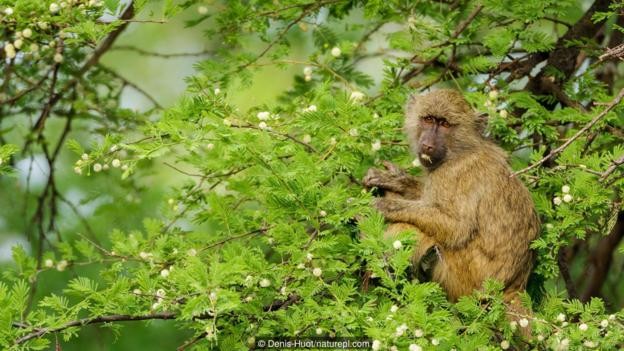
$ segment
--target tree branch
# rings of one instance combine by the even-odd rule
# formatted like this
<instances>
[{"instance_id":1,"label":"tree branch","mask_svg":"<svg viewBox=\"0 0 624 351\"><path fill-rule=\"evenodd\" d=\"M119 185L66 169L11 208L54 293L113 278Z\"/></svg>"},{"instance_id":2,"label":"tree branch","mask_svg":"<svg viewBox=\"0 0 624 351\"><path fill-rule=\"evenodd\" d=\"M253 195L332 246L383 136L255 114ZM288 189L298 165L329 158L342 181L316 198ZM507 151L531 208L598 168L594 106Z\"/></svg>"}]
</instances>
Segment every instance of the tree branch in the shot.
<instances>
[{"instance_id":1,"label":"tree branch","mask_svg":"<svg viewBox=\"0 0 624 351\"><path fill-rule=\"evenodd\" d=\"M166 53L162 53L149 51L135 46L123 45L119 45L111 48L110 51L131 51L135 52L140 55L144 56L148 56L162 58L167 59L172 58L185 57L208 56L213 55L215 51L209 50L194 52Z\"/></svg>"},{"instance_id":2,"label":"tree branch","mask_svg":"<svg viewBox=\"0 0 624 351\"><path fill-rule=\"evenodd\" d=\"M581 302L585 302L589 301L591 297L599 296L603 285L607 278L613 259L613 255L624 235L624 212L619 212L616 224L608 235L601 238L592 252L591 256L588 258L587 277L589 277L586 287L580 297Z\"/></svg>"},{"instance_id":3,"label":"tree branch","mask_svg":"<svg viewBox=\"0 0 624 351\"><path fill-rule=\"evenodd\" d=\"M21 344L29 340L41 337L48 334L58 332L73 327L77 327L94 324L108 323L112 322L133 321L152 320L157 319L162 320L175 319L176 315L172 312L160 312L162 313L157 313L145 315L111 315L88 318L84 318L68 322L58 327L50 328L41 328L31 333L25 335L17 339L14 344L17 345Z\"/></svg>"},{"instance_id":4,"label":"tree branch","mask_svg":"<svg viewBox=\"0 0 624 351\"><path fill-rule=\"evenodd\" d=\"M539 166L548 160L562 152L564 150L573 142L590 129L599 121L605 117L613 108L619 104L624 97L624 87L617 95L608 105L604 110L595 117L562 145L553 150L547 155L538 161L531 165L525 168L515 172L511 175L512 177L526 172Z\"/></svg>"},{"instance_id":5,"label":"tree branch","mask_svg":"<svg viewBox=\"0 0 624 351\"><path fill-rule=\"evenodd\" d=\"M130 1L119 19L123 21L123 23L110 33L108 35L102 43L96 48L91 56L75 74L73 78L66 83L57 93L52 96L33 128L33 131L39 133L43 130L46 121L53 107L63 98L65 94L81 80L85 73L98 63L103 54L107 52L119 36L125 29L128 26L129 22L123 20L130 20L134 15L134 6L133 1Z\"/></svg>"},{"instance_id":6,"label":"tree branch","mask_svg":"<svg viewBox=\"0 0 624 351\"><path fill-rule=\"evenodd\" d=\"M624 155L621 156L621 157L616 160L612 161L612 163L601 175L599 180L603 181L610 176L609 175L613 173L616 169L620 165L624 164Z\"/></svg>"}]
</instances>

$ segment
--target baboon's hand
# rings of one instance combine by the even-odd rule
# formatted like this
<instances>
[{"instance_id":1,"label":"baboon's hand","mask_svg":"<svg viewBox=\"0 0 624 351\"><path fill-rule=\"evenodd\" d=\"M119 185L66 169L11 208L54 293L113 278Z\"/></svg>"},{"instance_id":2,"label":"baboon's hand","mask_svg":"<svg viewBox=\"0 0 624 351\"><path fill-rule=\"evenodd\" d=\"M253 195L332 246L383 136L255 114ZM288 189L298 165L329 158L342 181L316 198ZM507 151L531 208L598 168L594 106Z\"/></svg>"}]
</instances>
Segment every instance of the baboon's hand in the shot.
<instances>
[{"instance_id":1,"label":"baboon's hand","mask_svg":"<svg viewBox=\"0 0 624 351\"><path fill-rule=\"evenodd\" d=\"M363 179L363 184L367 189L376 188L388 192L400 195L402 197L410 199L416 199L420 197L422 187L418 179L410 175L405 171L392 163L388 161L384 161L383 163L386 170L371 168Z\"/></svg>"},{"instance_id":2,"label":"baboon's hand","mask_svg":"<svg viewBox=\"0 0 624 351\"><path fill-rule=\"evenodd\" d=\"M408 187L414 183L413 179L402 169L388 161L384 161L384 165L387 170L382 170L374 168L369 169L366 175L363 179L363 185L369 189L375 187L382 190L393 192L401 194L405 193L407 187Z\"/></svg>"},{"instance_id":3,"label":"baboon's hand","mask_svg":"<svg viewBox=\"0 0 624 351\"><path fill-rule=\"evenodd\" d=\"M396 221L401 221L401 214L404 210L408 208L409 204L409 200L383 197L385 198L381 198L375 199L374 205L376 209L382 213L387 220Z\"/></svg>"}]
</instances>

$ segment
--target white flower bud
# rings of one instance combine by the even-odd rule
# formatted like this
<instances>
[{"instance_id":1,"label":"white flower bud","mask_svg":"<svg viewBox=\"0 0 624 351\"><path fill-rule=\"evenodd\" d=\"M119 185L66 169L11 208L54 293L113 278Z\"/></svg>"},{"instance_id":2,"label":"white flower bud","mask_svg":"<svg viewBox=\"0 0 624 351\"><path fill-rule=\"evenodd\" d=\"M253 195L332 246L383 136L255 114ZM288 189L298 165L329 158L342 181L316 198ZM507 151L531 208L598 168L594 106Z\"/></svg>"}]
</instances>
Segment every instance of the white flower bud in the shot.
<instances>
[{"instance_id":1,"label":"white flower bud","mask_svg":"<svg viewBox=\"0 0 624 351\"><path fill-rule=\"evenodd\" d=\"M21 48L23 44L23 40L21 39L17 39L13 42L13 46L18 49L20 49Z\"/></svg>"},{"instance_id":2,"label":"white flower bud","mask_svg":"<svg viewBox=\"0 0 624 351\"><path fill-rule=\"evenodd\" d=\"M12 8L8 7L4 10L5 15L10 16L12 15L14 11L13 10Z\"/></svg>"},{"instance_id":3,"label":"white flower bud","mask_svg":"<svg viewBox=\"0 0 624 351\"><path fill-rule=\"evenodd\" d=\"M303 74L306 76L308 76L312 74L313 68L309 66L305 66L303 70Z\"/></svg>"},{"instance_id":4,"label":"white flower bud","mask_svg":"<svg viewBox=\"0 0 624 351\"><path fill-rule=\"evenodd\" d=\"M212 143L210 143L206 145L206 149L209 151L214 149L214 144Z\"/></svg>"},{"instance_id":5,"label":"white flower bud","mask_svg":"<svg viewBox=\"0 0 624 351\"><path fill-rule=\"evenodd\" d=\"M270 280L269 280L265 278L266 279L262 279L259 283L260 286L264 288L269 287L271 284Z\"/></svg>"},{"instance_id":6,"label":"white flower bud","mask_svg":"<svg viewBox=\"0 0 624 351\"><path fill-rule=\"evenodd\" d=\"M127 168L129 168L127 164L123 164L125 165L122 165L121 170L125 171L129 169Z\"/></svg>"},{"instance_id":7,"label":"white flower bud","mask_svg":"<svg viewBox=\"0 0 624 351\"><path fill-rule=\"evenodd\" d=\"M420 160L417 158L415 158L412 162L412 166L415 167L420 167L421 165Z\"/></svg>"},{"instance_id":8,"label":"white flower bud","mask_svg":"<svg viewBox=\"0 0 624 351\"><path fill-rule=\"evenodd\" d=\"M570 186L566 185L564 185L563 187L562 185L561 191L565 194L569 193L570 191Z\"/></svg>"},{"instance_id":9,"label":"white flower bud","mask_svg":"<svg viewBox=\"0 0 624 351\"><path fill-rule=\"evenodd\" d=\"M364 93L357 91L353 91L352 93L351 91L350 98L351 100L356 102L360 101L365 97Z\"/></svg>"},{"instance_id":10,"label":"white flower bud","mask_svg":"<svg viewBox=\"0 0 624 351\"><path fill-rule=\"evenodd\" d=\"M270 113L266 111L262 111L257 113L257 118L260 120L268 120L270 116Z\"/></svg>"},{"instance_id":11,"label":"white flower bud","mask_svg":"<svg viewBox=\"0 0 624 351\"><path fill-rule=\"evenodd\" d=\"M422 351L422 347L416 344L410 344L408 348L409 351Z\"/></svg>"},{"instance_id":12,"label":"white flower bud","mask_svg":"<svg viewBox=\"0 0 624 351\"><path fill-rule=\"evenodd\" d=\"M322 209L319 213L320 218L321 217L323 217L327 216L327 212L323 210Z\"/></svg>"},{"instance_id":13,"label":"white flower bud","mask_svg":"<svg viewBox=\"0 0 624 351\"><path fill-rule=\"evenodd\" d=\"M141 295L142 293L140 289L136 288L132 291L133 293L133 294L137 295Z\"/></svg>"},{"instance_id":14,"label":"white flower bud","mask_svg":"<svg viewBox=\"0 0 624 351\"><path fill-rule=\"evenodd\" d=\"M393 242L393 245L394 249L398 250L402 248L402 244L401 241L397 240Z\"/></svg>"},{"instance_id":15,"label":"white flower bud","mask_svg":"<svg viewBox=\"0 0 624 351\"><path fill-rule=\"evenodd\" d=\"M40 29L45 30L47 30L49 27L47 22L38 22L37 25Z\"/></svg>"},{"instance_id":16,"label":"white flower bud","mask_svg":"<svg viewBox=\"0 0 624 351\"><path fill-rule=\"evenodd\" d=\"M13 51L7 51L5 50L6 57L9 59L12 59L16 57L16 53L13 49Z\"/></svg>"},{"instance_id":17,"label":"white flower bud","mask_svg":"<svg viewBox=\"0 0 624 351\"><path fill-rule=\"evenodd\" d=\"M584 341L583 345L588 348L592 348L596 347L596 343L590 340L585 340L587 341Z\"/></svg>"},{"instance_id":18,"label":"white flower bud","mask_svg":"<svg viewBox=\"0 0 624 351\"><path fill-rule=\"evenodd\" d=\"M197 12L201 15L206 15L208 12L208 7L204 6L200 6L197 8Z\"/></svg>"},{"instance_id":19,"label":"white flower bud","mask_svg":"<svg viewBox=\"0 0 624 351\"><path fill-rule=\"evenodd\" d=\"M56 53L53 58L54 62L58 63L62 63L64 60L64 58L62 54L60 53Z\"/></svg>"},{"instance_id":20,"label":"white flower bud","mask_svg":"<svg viewBox=\"0 0 624 351\"><path fill-rule=\"evenodd\" d=\"M335 47L331 49L331 55L336 58L341 56L341 49L337 47Z\"/></svg>"},{"instance_id":21,"label":"white flower bud","mask_svg":"<svg viewBox=\"0 0 624 351\"><path fill-rule=\"evenodd\" d=\"M355 128L351 128L349 131L349 135L351 135L353 137L357 137L359 134L357 129Z\"/></svg>"},{"instance_id":22,"label":"white flower bud","mask_svg":"<svg viewBox=\"0 0 624 351\"><path fill-rule=\"evenodd\" d=\"M148 253L141 251L139 254L139 256L140 258L145 260L151 257L152 255Z\"/></svg>"},{"instance_id":23,"label":"white flower bud","mask_svg":"<svg viewBox=\"0 0 624 351\"><path fill-rule=\"evenodd\" d=\"M311 142L312 138L309 134L305 134L302 140L302 141L307 144Z\"/></svg>"},{"instance_id":24,"label":"white flower bud","mask_svg":"<svg viewBox=\"0 0 624 351\"><path fill-rule=\"evenodd\" d=\"M607 328L609 324L608 320L604 319L600 322L600 326L603 328Z\"/></svg>"},{"instance_id":25,"label":"white flower bud","mask_svg":"<svg viewBox=\"0 0 624 351\"><path fill-rule=\"evenodd\" d=\"M505 340L504 340L502 341L501 341L500 345L501 349L505 350L509 349L510 345L509 341Z\"/></svg>"},{"instance_id":26,"label":"white flower bud","mask_svg":"<svg viewBox=\"0 0 624 351\"><path fill-rule=\"evenodd\" d=\"M520 319L518 323L519 323L520 327L525 328L528 326L529 322L526 318L521 318L523 319Z\"/></svg>"},{"instance_id":27,"label":"white flower bud","mask_svg":"<svg viewBox=\"0 0 624 351\"><path fill-rule=\"evenodd\" d=\"M563 197L563 201L567 203L571 202L573 199L572 195L568 194L565 194Z\"/></svg>"},{"instance_id":28,"label":"white flower bud","mask_svg":"<svg viewBox=\"0 0 624 351\"><path fill-rule=\"evenodd\" d=\"M379 151L381 148L381 142L380 140L376 140L375 142L371 144L371 147L373 151Z\"/></svg>"},{"instance_id":29,"label":"white flower bud","mask_svg":"<svg viewBox=\"0 0 624 351\"><path fill-rule=\"evenodd\" d=\"M561 313L556 317L557 321L562 322L563 322L567 319L566 318L565 314Z\"/></svg>"},{"instance_id":30,"label":"white flower bud","mask_svg":"<svg viewBox=\"0 0 624 351\"><path fill-rule=\"evenodd\" d=\"M314 268L312 272L315 277L320 277L322 275L322 271L321 269L317 267L318 268Z\"/></svg>"},{"instance_id":31,"label":"white flower bud","mask_svg":"<svg viewBox=\"0 0 624 351\"><path fill-rule=\"evenodd\" d=\"M553 224L551 223L547 223L545 226L546 228L550 230L554 228Z\"/></svg>"},{"instance_id":32,"label":"white flower bud","mask_svg":"<svg viewBox=\"0 0 624 351\"><path fill-rule=\"evenodd\" d=\"M166 292L163 288L157 290L155 296L156 294L156 297L161 299L166 297Z\"/></svg>"},{"instance_id":33,"label":"white flower bud","mask_svg":"<svg viewBox=\"0 0 624 351\"><path fill-rule=\"evenodd\" d=\"M263 130L267 129L268 125L263 121L264 122L260 122L258 126L261 130Z\"/></svg>"},{"instance_id":34,"label":"white flower bud","mask_svg":"<svg viewBox=\"0 0 624 351\"><path fill-rule=\"evenodd\" d=\"M317 106L315 105L312 105L308 106L309 107L303 109L303 112L316 112L317 110Z\"/></svg>"},{"instance_id":35,"label":"white flower bud","mask_svg":"<svg viewBox=\"0 0 624 351\"><path fill-rule=\"evenodd\" d=\"M52 259L46 259L44 263L44 266L48 268L52 268L54 265L54 263Z\"/></svg>"},{"instance_id":36,"label":"white flower bud","mask_svg":"<svg viewBox=\"0 0 624 351\"><path fill-rule=\"evenodd\" d=\"M217 298L217 293L213 291L209 294L209 298L212 302L216 301L218 297Z\"/></svg>"},{"instance_id":37,"label":"white flower bud","mask_svg":"<svg viewBox=\"0 0 624 351\"><path fill-rule=\"evenodd\" d=\"M59 5L55 3L51 3L49 6L49 10L52 14L56 14L60 9Z\"/></svg>"},{"instance_id":38,"label":"white flower bud","mask_svg":"<svg viewBox=\"0 0 624 351\"><path fill-rule=\"evenodd\" d=\"M581 323L578 327L580 331L587 331L588 329L588 325L584 323Z\"/></svg>"},{"instance_id":39,"label":"white flower bud","mask_svg":"<svg viewBox=\"0 0 624 351\"><path fill-rule=\"evenodd\" d=\"M165 269L161 270L160 274L163 278L167 278L169 276L170 272L168 269Z\"/></svg>"},{"instance_id":40,"label":"white flower bud","mask_svg":"<svg viewBox=\"0 0 624 351\"><path fill-rule=\"evenodd\" d=\"M496 99L498 96L498 91L496 90L491 90L489 93L489 98L492 100Z\"/></svg>"},{"instance_id":41,"label":"white flower bud","mask_svg":"<svg viewBox=\"0 0 624 351\"><path fill-rule=\"evenodd\" d=\"M397 305L392 305L390 309L390 312L393 313L397 312L399 308L398 307Z\"/></svg>"},{"instance_id":42,"label":"white flower bud","mask_svg":"<svg viewBox=\"0 0 624 351\"><path fill-rule=\"evenodd\" d=\"M510 327L512 331L515 331L517 328L518 323L515 321L511 321L510 323Z\"/></svg>"},{"instance_id":43,"label":"white flower bud","mask_svg":"<svg viewBox=\"0 0 624 351\"><path fill-rule=\"evenodd\" d=\"M315 333L318 335L322 335L323 333L323 329L319 327L317 329L316 327Z\"/></svg>"},{"instance_id":44,"label":"white flower bud","mask_svg":"<svg viewBox=\"0 0 624 351\"><path fill-rule=\"evenodd\" d=\"M402 329L400 326L396 328L395 335L397 337L402 337L405 331L406 330Z\"/></svg>"},{"instance_id":45,"label":"white flower bud","mask_svg":"<svg viewBox=\"0 0 624 351\"><path fill-rule=\"evenodd\" d=\"M381 349L381 342L378 340L373 340L371 347L371 348L373 351L377 351Z\"/></svg>"},{"instance_id":46,"label":"white flower bud","mask_svg":"<svg viewBox=\"0 0 624 351\"><path fill-rule=\"evenodd\" d=\"M95 172L100 172L102 169L102 165L99 163L95 163L93 166L94 173Z\"/></svg>"},{"instance_id":47,"label":"white flower bud","mask_svg":"<svg viewBox=\"0 0 624 351\"><path fill-rule=\"evenodd\" d=\"M75 173L80 175L81 173L82 175L82 170L81 168L77 166L78 167L74 167L74 169L73 169Z\"/></svg>"},{"instance_id":48,"label":"white flower bud","mask_svg":"<svg viewBox=\"0 0 624 351\"><path fill-rule=\"evenodd\" d=\"M421 329L418 329L414 330L414 336L418 338L422 337L424 334L423 330Z\"/></svg>"},{"instance_id":49,"label":"white flower bud","mask_svg":"<svg viewBox=\"0 0 624 351\"><path fill-rule=\"evenodd\" d=\"M16 55L16 53L14 45L10 43L9 43L4 46L4 50L7 57L7 58L11 59L15 57Z\"/></svg>"},{"instance_id":50,"label":"white flower bud","mask_svg":"<svg viewBox=\"0 0 624 351\"><path fill-rule=\"evenodd\" d=\"M615 314L611 314L610 316L609 314L608 320L612 321L616 320L616 316Z\"/></svg>"},{"instance_id":51,"label":"white flower bud","mask_svg":"<svg viewBox=\"0 0 624 351\"><path fill-rule=\"evenodd\" d=\"M336 145L337 143L337 139L335 137L331 137L330 140L330 144L332 145Z\"/></svg>"},{"instance_id":52,"label":"white flower bud","mask_svg":"<svg viewBox=\"0 0 624 351\"><path fill-rule=\"evenodd\" d=\"M502 118L506 118L508 117L508 113L507 110L504 109L500 111L499 114Z\"/></svg>"},{"instance_id":53,"label":"white flower bud","mask_svg":"<svg viewBox=\"0 0 624 351\"><path fill-rule=\"evenodd\" d=\"M556 205L560 205L562 202L562 201L560 197L556 197L553 199L553 203Z\"/></svg>"},{"instance_id":54,"label":"white flower bud","mask_svg":"<svg viewBox=\"0 0 624 351\"><path fill-rule=\"evenodd\" d=\"M537 337L537 340L541 342L545 339L543 335L541 334L540 333Z\"/></svg>"},{"instance_id":55,"label":"white flower bud","mask_svg":"<svg viewBox=\"0 0 624 351\"><path fill-rule=\"evenodd\" d=\"M56 268L59 271L64 271L68 265L68 262L66 260L62 260L58 262Z\"/></svg>"},{"instance_id":56,"label":"white flower bud","mask_svg":"<svg viewBox=\"0 0 624 351\"><path fill-rule=\"evenodd\" d=\"M308 252L306 255L306 259L309 261L311 261L313 258L313 254L312 254Z\"/></svg>"},{"instance_id":57,"label":"white flower bud","mask_svg":"<svg viewBox=\"0 0 624 351\"><path fill-rule=\"evenodd\" d=\"M111 165L115 168L119 168L121 165L121 161L118 159L113 159L111 163Z\"/></svg>"},{"instance_id":58,"label":"white flower bud","mask_svg":"<svg viewBox=\"0 0 624 351\"><path fill-rule=\"evenodd\" d=\"M30 38L32 35L33 34L31 29L29 28L24 29L22 32L21 31L23 37L26 38Z\"/></svg>"},{"instance_id":59,"label":"white flower bud","mask_svg":"<svg viewBox=\"0 0 624 351\"><path fill-rule=\"evenodd\" d=\"M439 345L439 340L437 338L433 338L431 339L431 343L434 347L435 346Z\"/></svg>"}]
</instances>

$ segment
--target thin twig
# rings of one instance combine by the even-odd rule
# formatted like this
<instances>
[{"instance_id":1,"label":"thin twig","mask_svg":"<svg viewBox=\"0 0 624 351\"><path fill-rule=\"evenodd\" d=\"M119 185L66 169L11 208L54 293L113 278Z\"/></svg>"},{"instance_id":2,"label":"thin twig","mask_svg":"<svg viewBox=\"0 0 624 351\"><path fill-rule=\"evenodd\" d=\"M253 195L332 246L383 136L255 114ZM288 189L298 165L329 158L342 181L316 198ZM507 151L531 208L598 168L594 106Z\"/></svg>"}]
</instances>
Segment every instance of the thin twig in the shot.
<instances>
[{"instance_id":1,"label":"thin twig","mask_svg":"<svg viewBox=\"0 0 624 351\"><path fill-rule=\"evenodd\" d=\"M163 109L162 105L151 95L145 90L134 83L122 76L117 72L103 65L99 64L98 67L104 71L114 76L121 81L126 85L131 87L140 93L153 103L153 105L158 109Z\"/></svg>"},{"instance_id":2,"label":"thin twig","mask_svg":"<svg viewBox=\"0 0 624 351\"><path fill-rule=\"evenodd\" d=\"M615 171L617 167L623 164L624 164L624 155L621 156L621 157L616 160L612 161L612 164L608 167L606 171L602 173L600 177L600 181L604 181L611 174Z\"/></svg>"},{"instance_id":3,"label":"thin twig","mask_svg":"<svg viewBox=\"0 0 624 351\"><path fill-rule=\"evenodd\" d=\"M590 129L599 121L605 117L613 108L619 104L624 97L624 88L623 88L605 109L582 128L573 136L560 146L553 150L547 155L538 161L531 165L525 168L515 172L511 175L512 177L526 172L539 166L548 160L557 155L567 148L571 144L582 135Z\"/></svg>"},{"instance_id":4,"label":"thin twig","mask_svg":"<svg viewBox=\"0 0 624 351\"><path fill-rule=\"evenodd\" d=\"M126 45L119 45L111 48L110 51L131 51L135 52L140 55L144 56L148 56L168 59L171 58L185 57L208 56L213 55L215 51L209 50L194 52L166 53L154 52L147 50L134 46Z\"/></svg>"},{"instance_id":5,"label":"thin twig","mask_svg":"<svg viewBox=\"0 0 624 351\"><path fill-rule=\"evenodd\" d=\"M25 335L17 339L14 344L17 345L21 344L29 340L41 337L47 334L54 333L73 327L77 327L94 324L108 323L112 322L131 321L151 320L158 319L162 320L175 319L176 315L171 312L161 312L145 315L111 315L96 317L88 317L68 322L58 327L38 328L33 332Z\"/></svg>"}]
</instances>

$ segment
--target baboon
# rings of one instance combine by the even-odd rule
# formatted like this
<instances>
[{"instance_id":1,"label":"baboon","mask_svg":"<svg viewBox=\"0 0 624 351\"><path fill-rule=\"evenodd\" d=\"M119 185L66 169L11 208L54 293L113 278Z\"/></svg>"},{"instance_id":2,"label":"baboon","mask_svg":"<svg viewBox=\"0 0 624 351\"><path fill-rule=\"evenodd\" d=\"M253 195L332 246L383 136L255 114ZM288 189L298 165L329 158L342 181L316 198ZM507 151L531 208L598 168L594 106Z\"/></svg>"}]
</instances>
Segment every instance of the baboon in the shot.
<instances>
[{"instance_id":1,"label":"baboon","mask_svg":"<svg viewBox=\"0 0 624 351\"><path fill-rule=\"evenodd\" d=\"M514 311L522 311L516 294L524 290L534 261L534 254L528 245L538 236L540 224L530 194L520 180L513 176L504 151L481 135L481 120L458 91L444 89L411 98L407 105L405 127L411 150L417 155L424 169L424 177L414 178L390 163L385 163L386 170L370 169L362 182L368 188L377 188L386 192L386 196L376 199L375 206L391 224L388 230L390 234L414 227L420 232L414 260L419 261L426 252L434 248L438 257L432 272L432 280L439 283L452 302L481 288L484 281L490 277L503 283L505 299Z\"/></svg>"}]
</instances>

